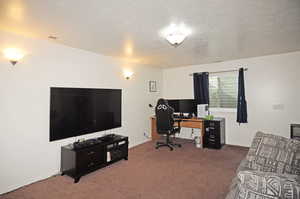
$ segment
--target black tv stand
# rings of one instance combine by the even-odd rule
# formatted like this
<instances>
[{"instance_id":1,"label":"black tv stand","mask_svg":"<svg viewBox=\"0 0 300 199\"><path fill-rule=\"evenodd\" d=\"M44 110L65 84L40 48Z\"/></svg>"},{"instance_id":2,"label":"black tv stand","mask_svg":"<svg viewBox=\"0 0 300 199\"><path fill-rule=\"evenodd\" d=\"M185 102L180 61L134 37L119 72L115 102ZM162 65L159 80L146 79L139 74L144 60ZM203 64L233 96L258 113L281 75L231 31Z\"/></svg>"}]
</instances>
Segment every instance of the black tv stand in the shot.
<instances>
[{"instance_id":1,"label":"black tv stand","mask_svg":"<svg viewBox=\"0 0 300 199\"><path fill-rule=\"evenodd\" d=\"M87 140L81 143L70 144L61 148L61 175L67 175L73 178L75 183L79 181L81 177L88 173L104 167L123 159L128 160L128 137L117 135L108 135L94 139Z\"/></svg>"}]
</instances>

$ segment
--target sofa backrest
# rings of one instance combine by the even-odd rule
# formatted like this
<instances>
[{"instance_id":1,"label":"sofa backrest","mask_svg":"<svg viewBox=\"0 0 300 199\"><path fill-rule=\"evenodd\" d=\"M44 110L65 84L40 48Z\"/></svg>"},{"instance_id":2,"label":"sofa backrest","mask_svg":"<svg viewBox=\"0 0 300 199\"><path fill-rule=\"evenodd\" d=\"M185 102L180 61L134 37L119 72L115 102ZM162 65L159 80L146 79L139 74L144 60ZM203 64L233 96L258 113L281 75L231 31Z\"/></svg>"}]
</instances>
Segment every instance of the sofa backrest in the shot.
<instances>
[{"instance_id":1,"label":"sofa backrest","mask_svg":"<svg viewBox=\"0 0 300 199\"><path fill-rule=\"evenodd\" d=\"M300 175L300 141L286 138L281 136L274 135L261 132L257 132L253 140L250 148L248 153L246 157L246 166L251 169L260 171L281 173L294 174Z\"/></svg>"}]
</instances>

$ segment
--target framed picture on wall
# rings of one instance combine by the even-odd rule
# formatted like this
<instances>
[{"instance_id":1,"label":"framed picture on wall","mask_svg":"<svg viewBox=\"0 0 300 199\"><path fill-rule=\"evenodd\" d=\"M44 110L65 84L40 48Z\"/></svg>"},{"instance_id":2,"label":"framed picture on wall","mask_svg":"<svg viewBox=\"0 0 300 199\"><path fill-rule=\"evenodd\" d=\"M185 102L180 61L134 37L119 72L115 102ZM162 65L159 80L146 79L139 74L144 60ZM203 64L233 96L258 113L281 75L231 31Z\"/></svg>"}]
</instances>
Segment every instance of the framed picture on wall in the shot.
<instances>
[{"instance_id":1,"label":"framed picture on wall","mask_svg":"<svg viewBox=\"0 0 300 199\"><path fill-rule=\"evenodd\" d=\"M149 92L157 92L157 88L156 81L149 81Z\"/></svg>"}]
</instances>

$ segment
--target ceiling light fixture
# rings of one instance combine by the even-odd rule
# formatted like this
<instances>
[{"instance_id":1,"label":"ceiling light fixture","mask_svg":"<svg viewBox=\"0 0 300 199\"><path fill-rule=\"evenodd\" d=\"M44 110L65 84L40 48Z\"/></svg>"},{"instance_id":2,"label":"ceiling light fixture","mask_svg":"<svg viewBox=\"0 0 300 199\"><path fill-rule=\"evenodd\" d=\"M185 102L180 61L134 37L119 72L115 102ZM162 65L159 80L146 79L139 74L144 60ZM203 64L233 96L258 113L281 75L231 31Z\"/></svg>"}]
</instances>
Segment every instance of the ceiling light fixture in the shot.
<instances>
[{"instance_id":1,"label":"ceiling light fixture","mask_svg":"<svg viewBox=\"0 0 300 199\"><path fill-rule=\"evenodd\" d=\"M179 25L176 24L172 24L165 28L161 33L164 38L173 46L176 47L180 45L186 38L187 36L191 34L191 30L188 28L187 28L183 23Z\"/></svg>"}]
</instances>

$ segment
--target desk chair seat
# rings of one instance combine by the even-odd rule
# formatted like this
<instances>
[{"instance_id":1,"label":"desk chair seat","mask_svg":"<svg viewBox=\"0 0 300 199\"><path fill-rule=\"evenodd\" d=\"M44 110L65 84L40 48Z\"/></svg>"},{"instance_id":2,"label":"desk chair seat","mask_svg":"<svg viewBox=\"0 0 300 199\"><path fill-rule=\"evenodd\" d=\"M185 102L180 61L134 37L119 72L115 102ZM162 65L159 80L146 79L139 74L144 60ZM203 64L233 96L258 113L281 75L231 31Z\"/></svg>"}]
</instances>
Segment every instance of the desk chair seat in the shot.
<instances>
[{"instance_id":1,"label":"desk chair seat","mask_svg":"<svg viewBox=\"0 0 300 199\"><path fill-rule=\"evenodd\" d=\"M157 105L155 109L156 120L157 132L158 134L165 135L167 141L163 142L157 142L156 145L156 149L157 149L161 147L169 147L172 152L174 146L182 147L180 146L182 145L174 143L170 140L170 136L180 132L180 120L176 120L178 123L177 127L173 127L175 122L173 117L174 109L168 105L166 100L162 99L159 99Z\"/></svg>"}]
</instances>

